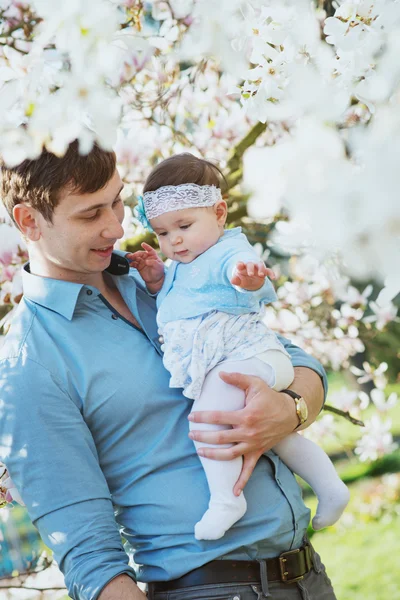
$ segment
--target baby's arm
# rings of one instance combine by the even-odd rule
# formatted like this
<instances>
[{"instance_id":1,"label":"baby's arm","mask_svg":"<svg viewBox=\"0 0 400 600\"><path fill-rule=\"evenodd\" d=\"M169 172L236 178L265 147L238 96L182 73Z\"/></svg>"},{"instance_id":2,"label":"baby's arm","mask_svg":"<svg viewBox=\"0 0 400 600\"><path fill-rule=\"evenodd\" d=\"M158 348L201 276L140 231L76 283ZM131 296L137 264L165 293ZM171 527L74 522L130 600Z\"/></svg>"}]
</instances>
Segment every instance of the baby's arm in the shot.
<instances>
[{"instance_id":1,"label":"baby's arm","mask_svg":"<svg viewBox=\"0 0 400 600\"><path fill-rule=\"evenodd\" d=\"M256 262L247 262L239 261L236 265L230 281L232 285L248 291L256 291L263 287L266 277L268 277L273 280L276 278L275 274L271 269L267 268L262 261Z\"/></svg>"},{"instance_id":2,"label":"baby's arm","mask_svg":"<svg viewBox=\"0 0 400 600\"><path fill-rule=\"evenodd\" d=\"M143 250L125 255L131 267L137 269L145 283L148 290L151 294L155 294L159 292L164 282L165 274L164 264L154 249L147 243L143 242L142 245Z\"/></svg>"}]
</instances>

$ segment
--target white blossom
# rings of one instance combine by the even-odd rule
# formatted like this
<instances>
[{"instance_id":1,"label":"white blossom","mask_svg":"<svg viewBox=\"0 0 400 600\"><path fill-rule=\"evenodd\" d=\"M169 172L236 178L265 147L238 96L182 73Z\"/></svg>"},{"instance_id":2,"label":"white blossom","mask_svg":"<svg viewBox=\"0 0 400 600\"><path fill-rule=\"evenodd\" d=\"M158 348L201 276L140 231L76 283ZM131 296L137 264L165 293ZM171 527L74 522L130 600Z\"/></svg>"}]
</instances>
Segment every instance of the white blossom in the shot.
<instances>
[{"instance_id":1,"label":"white blossom","mask_svg":"<svg viewBox=\"0 0 400 600\"><path fill-rule=\"evenodd\" d=\"M346 387L342 387L339 391L333 392L329 394L329 400L332 405L340 410L354 414L354 412L358 412L359 406L359 392L354 390L350 390Z\"/></svg>"},{"instance_id":2,"label":"white blossom","mask_svg":"<svg viewBox=\"0 0 400 600\"><path fill-rule=\"evenodd\" d=\"M369 323L374 322L376 323L376 328L379 330L383 330L388 323L392 322L396 318L398 310L396 306L392 302L385 306L382 306L373 301L372 300L369 304L370 309L372 310L374 314L364 318L364 321Z\"/></svg>"},{"instance_id":3,"label":"white blossom","mask_svg":"<svg viewBox=\"0 0 400 600\"><path fill-rule=\"evenodd\" d=\"M357 376L357 383L362 384L372 381L376 387L376 388L383 389L387 386L387 379L384 374L388 369L388 365L386 362L382 362L376 369L368 362L366 360L363 364L363 369L360 369L354 366L350 367L351 372Z\"/></svg>"},{"instance_id":4,"label":"white blossom","mask_svg":"<svg viewBox=\"0 0 400 600\"><path fill-rule=\"evenodd\" d=\"M393 442L393 438L390 431L392 423L390 419L383 420L377 415L373 415L370 419L365 422L365 432L357 443L355 450L361 461L376 460L384 455L392 452L397 448L397 444Z\"/></svg>"},{"instance_id":5,"label":"white blossom","mask_svg":"<svg viewBox=\"0 0 400 600\"><path fill-rule=\"evenodd\" d=\"M398 398L397 394L393 391L387 398L383 389L374 388L370 393L371 398L374 404L379 412L385 412L391 409L397 404Z\"/></svg>"},{"instance_id":6,"label":"white blossom","mask_svg":"<svg viewBox=\"0 0 400 600\"><path fill-rule=\"evenodd\" d=\"M323 413L321 417L316 420L313 424L301 433L305 437L319 444L326 443L327 439L336 439L336 424L334 418L332 414Z\"/></svg>"},{"instance_id":7,"label":"white blossom","mask_svg":"<svg viewBox=\"0 0 400 600\"><path fill-rule=\"evenodd\" d=\"M197 60L201 57L213 56L220 60L224 69L239 77L246 67L247 61L243 53L236 50L232 43L234 38L243 30L243 19L240 9L244 3L242 0L219 0L217 4L212 0L202 0L195 3L191 16L192 24L181 45L178 56L182 57L187 60Z\"/></svg>"}]
</instances>

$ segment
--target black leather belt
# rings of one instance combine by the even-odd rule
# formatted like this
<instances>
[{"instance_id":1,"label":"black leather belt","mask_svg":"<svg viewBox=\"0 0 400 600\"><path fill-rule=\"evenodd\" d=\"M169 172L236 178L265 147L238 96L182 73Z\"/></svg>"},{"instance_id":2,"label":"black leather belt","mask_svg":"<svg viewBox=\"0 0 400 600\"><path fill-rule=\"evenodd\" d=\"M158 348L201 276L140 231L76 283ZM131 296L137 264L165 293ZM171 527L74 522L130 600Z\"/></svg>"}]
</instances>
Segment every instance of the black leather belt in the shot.
<instances>
[{"instance_id":1,"label":"black leather belt","mask_svg":"<svg viewBox=\"0 0 400 600\"><path fill-rule=\"evenodd\" d=\"M201 567L190 572L177 579L164 582L148 583L149 593L166 592L178 589L195 586L216 584L261 583L261 562L266 565L268 582L281 582L289 584L302 579L312 568L312 548L308 544L298 549L282 553L279 557L274 558L263 561L244 561L218 560L210 562Z\"/></svg>"}]
</instances>

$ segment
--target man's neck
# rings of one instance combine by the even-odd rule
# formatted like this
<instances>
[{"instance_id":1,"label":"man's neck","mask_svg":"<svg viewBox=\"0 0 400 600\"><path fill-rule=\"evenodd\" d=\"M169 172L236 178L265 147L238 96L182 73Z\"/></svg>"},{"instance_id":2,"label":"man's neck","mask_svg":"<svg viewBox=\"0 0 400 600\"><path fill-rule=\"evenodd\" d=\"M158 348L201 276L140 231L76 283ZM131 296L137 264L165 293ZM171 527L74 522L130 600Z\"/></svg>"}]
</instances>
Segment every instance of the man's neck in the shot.
<instances>
[{"instance_id":1,"label":"man's neck","mask_svg":"<svg viewBox=\"0 0 400 600\"><path fill-rule=\"evenodd\" d=\"M97 288L102 294L106 292L108 286L105 281L103 272L91 273L81 273L64 268L54 264L49 265L38 260L34 257L30 256L30 260L29 265L31 274L43 277L48 278L91 286Z\"/></svg>"}]
</instances>

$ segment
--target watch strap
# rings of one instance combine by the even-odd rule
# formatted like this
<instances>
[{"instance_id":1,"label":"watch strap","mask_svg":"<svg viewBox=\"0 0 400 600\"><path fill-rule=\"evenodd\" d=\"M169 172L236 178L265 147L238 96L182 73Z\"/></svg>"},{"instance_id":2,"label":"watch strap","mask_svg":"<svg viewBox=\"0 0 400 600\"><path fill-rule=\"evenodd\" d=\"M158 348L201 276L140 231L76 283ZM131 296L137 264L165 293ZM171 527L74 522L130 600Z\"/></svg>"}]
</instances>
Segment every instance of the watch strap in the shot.
<instances>
[{"instance_id":1,"label":"watch strap","mask_svg":"<svg viewBox=\"0 0 400 600\"><path fill-rule=\"evenodd\" d=\"M285 393L292 397L294 400L298 400L302 398L302 396L290 389L284 389L279 391L282 393Z\"/></svg>"},{"instance_id":2,"label":"watch strap","mask_svg":"<svg viewBox=\"0 0 400 600\"><path fill-rule=\"evenodd\" d=\"M299 409L299 402L300 400L304 400L302 396L290 389L284 389L279 391L282 393L285 393L291 397L292 397L295 402L296 409L296 413L298 418L298 424L295 429L294 431L303 424L306 420L307 419L303 419L301 413Z\"/></svg>"}]
</instances>

